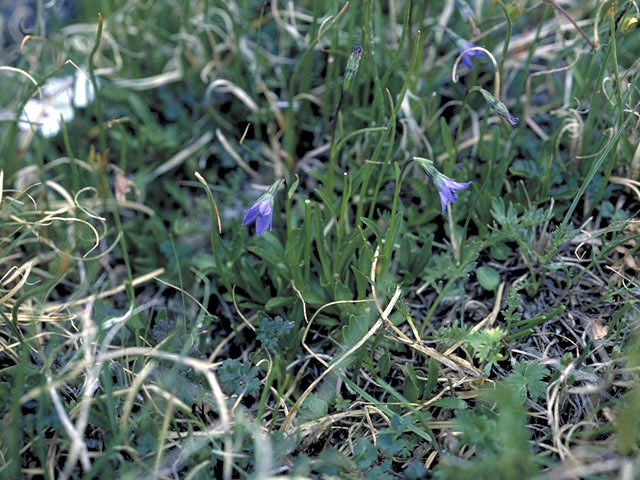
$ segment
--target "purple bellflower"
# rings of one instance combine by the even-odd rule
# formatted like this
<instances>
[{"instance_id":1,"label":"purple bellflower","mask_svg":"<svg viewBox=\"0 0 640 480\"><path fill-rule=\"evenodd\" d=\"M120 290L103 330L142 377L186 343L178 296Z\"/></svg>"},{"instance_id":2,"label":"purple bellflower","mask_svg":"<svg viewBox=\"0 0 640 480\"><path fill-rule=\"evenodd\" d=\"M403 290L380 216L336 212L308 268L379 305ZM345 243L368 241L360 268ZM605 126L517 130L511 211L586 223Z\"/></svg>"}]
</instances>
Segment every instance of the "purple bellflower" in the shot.
<instances>
[{"instance_id":1,"label":"purple bellflower","mask_svg":"<svg viewBox=\"0 0 640 480\"><path fill-rule=\"evenodd\" d=\"M472 43L467 41L461 37L451 30L447 28L446 31L451 38L456 44L459 51L462 55L461 59L461 63L471 70L473 69L472 58L477 58L482 57L485 55L483 51L479 50L475 50L478 46Z\"/></svg>"},{"instance_id":2,"label":"purple bellflower","mask_svg":"<svg viewBox=\"0 0 640 480\"><path fill-rule=\"evenodd\" d=\"M471 70L473 69L472 58L478 58L484 56L484 52L480 50L469 50L477 48L477 45L474 44L463 39L461 39L457 44L459 50L462 55L461 59L461 63Z\"/></svg>"},{"instance_id":3,"label":"purple bellflower","mask_svg":"<svg viewBox=\"0 0 640 480\"><path fill-rule=\"evenodd\" d=\"M457 190L464 189L468 187L472 182L457 182L438 172L438 174L434 179L439 195L442 208L441 213L444 213L448 204L458 200Z\"/></svg>"},{"instance_id":4,"label":"purple bellflower","mask_svg":"<svg viewBox=\"0 0 640 480\"><path fill-rule=\"evenodd\" d=\"M458 182L451 179L437 170L434 166L432 161L421 157L414 157L414 159L424 170L429 178L435 185L438 191L442 208L441 213L444 213L448 204L458 200L457 190L466 189L472 182Z\"/></svg>"},{"instance_id":5,"label":"purple bellflower","mask_svg":"<svg viewBox=\"0 0 640 480\"><path fill-rule=\"evenodd\" d=\"M282 180L278 180L270 187L266 193L259 197L255 203L246 211L242 224L244 226L248 225L255 220L256 222L256 233L261 236L267 229L271 230L272 229L274 197Z\"/></svg>"}]
</instances>

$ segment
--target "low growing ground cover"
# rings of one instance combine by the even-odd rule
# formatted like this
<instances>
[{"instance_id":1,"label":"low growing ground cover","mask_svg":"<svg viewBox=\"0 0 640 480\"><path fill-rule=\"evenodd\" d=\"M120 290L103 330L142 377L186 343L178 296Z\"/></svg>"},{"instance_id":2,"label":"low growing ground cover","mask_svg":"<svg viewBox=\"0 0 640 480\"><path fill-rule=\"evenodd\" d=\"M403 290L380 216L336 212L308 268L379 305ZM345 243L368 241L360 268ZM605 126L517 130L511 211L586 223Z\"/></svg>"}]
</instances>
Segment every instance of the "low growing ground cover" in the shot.
<instances>
[{"instance_id":1,"label":"low growing ground cover","mask_svg":"<svg viewBox=\"0 0 640 480\"><path fill-rule=\"evenodd\" d=\"M640 477L640 346L638 334L640 163L640 13L635 1L336 1L105 0L93 2L0 1L0 478L185 478L519 479L634 478Z\"/></svg>"}]
</instances>

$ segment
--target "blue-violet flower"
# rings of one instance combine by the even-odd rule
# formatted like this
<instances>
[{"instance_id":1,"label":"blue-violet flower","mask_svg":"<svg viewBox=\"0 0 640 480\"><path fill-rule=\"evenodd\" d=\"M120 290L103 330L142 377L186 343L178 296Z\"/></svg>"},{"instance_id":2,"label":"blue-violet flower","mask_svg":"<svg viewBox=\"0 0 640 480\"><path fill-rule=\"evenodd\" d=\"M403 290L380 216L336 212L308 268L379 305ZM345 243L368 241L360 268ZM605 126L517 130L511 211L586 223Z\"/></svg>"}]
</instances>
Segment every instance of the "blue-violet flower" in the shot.
<instances>
[{"instance_id":1,"label":"blue-violet flower","mask_svg":"<svg viewBox=\"0 0 640 480\"><path fill-rule=\"evenodd\" d=\"M434 166L432 161L421 157L414 157L414 159L424 170L429 178L435 185L438 191L442 208L441 212L444 213L448 204L458 200L457 190L467 188L472 182L458 182L451 179L437 170Z\"/></svg>"},{"instance_id":2,"label":"blue-violet flower","mask_svg":"<svg viewBox=\"0 0 640 480\"><path fill-rule=\"evenodd\" d=\"M471 70L473 69L473 64L471 59L480 57L484 56L484 52L480 50L475 50L478 46L474 44L463 39L461 39L457 44L459 50L462 55L461 59L461 63Z\"/></svg>"},{"instance_id":3,"label":"blue-violet flower","mask_svg":"<svg viewBox=\"0 0 640 480\"><path fill-rule=\"evenodd\" d=\"M458 200L457 190L467 188L472 182L457 182L438 172L438 174L434 179L439 195L442 208L441 213L444 213L448 204Z\"/></svg>"},{"instance_id":4,"label":"blue-violet flower","mask_svg":"<svg viewBox=\"0 0 640 480\"><path fill-rule=\"evenodd\" d=\"M461 63L469 69L473 69L472 58L477 58L482 57L486 54L481 50L477 50L478 46L472 43L467 41L450 29L446 28L447 33L456 44L459 51L462 55L461 59Z\"/></svg>"},{"instance_id":5,"label":"blue-violet flower","mask_svg":"<svg viewBox=\"0 0 640 480\"><path fill-rule=\"evenodd\" d=\"M248 225L255 220L256 222L256 233L261 236L267 229L272 230L273 208L274 197L282 180L278 180L270 187L266 193L259 197L255 203L246 211L242 224L244 226Z\"/></svg>"}]
</instances>

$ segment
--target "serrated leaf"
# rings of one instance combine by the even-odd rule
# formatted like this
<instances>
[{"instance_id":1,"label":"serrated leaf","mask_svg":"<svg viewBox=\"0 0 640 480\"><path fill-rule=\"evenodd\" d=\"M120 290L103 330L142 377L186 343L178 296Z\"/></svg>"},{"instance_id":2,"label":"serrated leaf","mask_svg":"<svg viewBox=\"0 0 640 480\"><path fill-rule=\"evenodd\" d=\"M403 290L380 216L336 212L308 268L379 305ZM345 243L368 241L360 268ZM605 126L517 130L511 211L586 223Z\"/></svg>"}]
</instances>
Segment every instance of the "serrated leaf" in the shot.
<instances>
[{"instance_id":1,"label":"serrated leaf","mask_svg":"<svg viewBox=\"0 0 640 480\"><path fill-rule=\"evenodd\" d=\"M368 468L377 460L378 456L378 451L376 447L367 439L361 437L356 443L354 447L354 459L358 467L363 470Z\"/></svg>"},{"instance_id":2,"label":"serrated leaf","mask_svg":"<svg viewBox=\"0 0 640 480\"><path fill-rule=\"evenodd\" d=\"M260 381L256 378L259 370L247 363L242 363L234 359L226 359L218 370L218 378L223 387L226 392L234 394L249 394L258 390L260 386Z\"/></svg>"},{"instance_id":3,"label":"serrated leaf","mask_svg":"<svg viewBox=\"0 0 640 480\"><path fill-rule=\"evenodd\" d=\"M421 461L415 460L408 464L403 473L404 478L409 480L413 480L422 479L427 477L428 472Z\"/></svg>"},{"instance_id":4,"label":"serrated leaf","mask_svg":"<svg viewBox=\"0 0 640 480\"><path fill-rule=\"evenodd\" d=\"M549 375L549 371L544 365L533 362L524 362L520 361L515 364L513 373L508 376L506 381L514 386L519 390L523 387L533 401L537 400L545 395L547 384L542 380Z\"/></svg>"},{"instance_id":5,"label":"serrated leaf","mask_svg":"<svg viewBox=\"0 0 640 480\"><path fill-rule=\"evenodd\" d=\"M275 349L278 345L279 339L289 333L293 327L294 323L283 319L282 317L278 316L273 319L268 316L264 316L261 320L256 333L256 339L261 342L262 346L268 349Z\"/></svg>"}]
</instances>

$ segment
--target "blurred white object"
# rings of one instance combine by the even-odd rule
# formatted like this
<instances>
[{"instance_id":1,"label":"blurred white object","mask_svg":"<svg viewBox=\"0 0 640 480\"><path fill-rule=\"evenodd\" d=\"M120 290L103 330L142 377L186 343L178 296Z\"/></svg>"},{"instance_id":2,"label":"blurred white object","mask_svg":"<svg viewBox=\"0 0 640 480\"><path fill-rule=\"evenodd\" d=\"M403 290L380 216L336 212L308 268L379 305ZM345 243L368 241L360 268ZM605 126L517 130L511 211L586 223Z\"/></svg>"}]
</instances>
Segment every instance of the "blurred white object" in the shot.
<instances>
[{"instance_id":1,"label":"blurred white object","mask_svg":"<svg viewBox=\"0 0 640 480\"><path fill-rule=\"evenodd\" d=\"M47 138L57 135L61 129L61 117L66 123L73 119L74 113L74 107L84 108L95 99L95 92L87 74L78 71L75 76L57 77L49 79L42 88L43 98L32 98L26 103L18 123L20 129L26 131L33 129L40 132Z\"/></svg>"}]
</instances>

